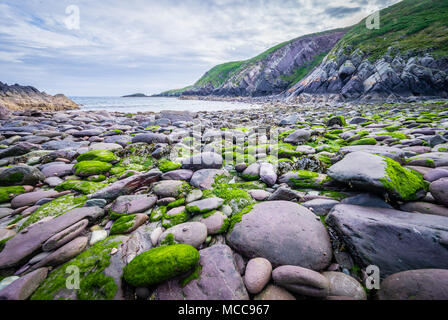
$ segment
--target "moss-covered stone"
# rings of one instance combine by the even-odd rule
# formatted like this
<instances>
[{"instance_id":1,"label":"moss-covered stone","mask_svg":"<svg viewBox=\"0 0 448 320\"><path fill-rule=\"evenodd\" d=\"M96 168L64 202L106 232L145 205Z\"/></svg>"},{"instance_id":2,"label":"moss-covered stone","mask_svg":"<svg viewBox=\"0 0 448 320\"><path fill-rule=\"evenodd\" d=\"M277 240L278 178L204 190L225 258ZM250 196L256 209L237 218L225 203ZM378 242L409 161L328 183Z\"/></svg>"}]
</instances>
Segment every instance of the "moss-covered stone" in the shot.
<instances>
[{"instance_id":1,"label":"moss-covered stone","mask_svg":"<svg viewBox=\"0 0 448 320\"><path fill-rule=\"evenodd\" d=\"M186 200L184 199L186 198L181 198L177 200L170 203L166 206L167 210L177 207L184 205Z\"/></svg>"},{"instance_id":2,"label":"moss-covered stone","mask_svg":"<svg viewBox=\"0 0 448 320\"><path fill-rule=\"evenodd\" d=\"M412 201L420 199L419 193L428 189L428 185L424 180L421 174L415 171L410 170L402 167L399 163L389 158L384 157L386 164L386 171L385 169L386 178L380 179L380 181L389 192L394 196L406 201Z\"/></svg>"},{"instance_id":3,"label":"moss-covered stone","mask_svg":"<svg viewBox=\"0 0 448 320\"><path fill-rule=\"evenodd\" d=\"M8 202L9 201L16 196L22 194L26 192L23 186L12 186L10 187L0 187L0 203Z\"/></svg>"},{"instance_id":4,"label":"moss-covered stone","mask_svg":"<svg viewBox=\"0 0 448 320\"><path fill-rule=\"evenodd\" d=\"M32 214L21 226L21 230L34 223L46 217L52 216L56 217L76 208L83 206L87 200L87 197L84 196L76 197L73 195L66 195L53 200L43 205Z\"/></svg>"},{"instance_id":5,"label":"moss-covered stone","mask_svg":"<svg viewBox=\"0 0 448 320\"><path fill-rule=\"evenodd\" d=\"M79 268L80 282L80 289L76 291L76 297L80 300L109 300L113 299L118 289L113 277L104 275L104 270L109 266L111 257L110 253L113 248L117 248L122 241L118 241L113 237L108 238L99 242L70 261L51 272L47 278L35 292L31 297L31 300L43 300L64 299L64 291L67 291L66 286L66 282L67 278L70 274L66 272L67 268L72 266Z\"/></svg>"},{"instance_id":6,"label":"moss-covered stone","mask_svg":"<svg viewBox=\"0 0 448 320\"><path fill-rule=\"evenodd\" d=\"M91 150L78 156L77 159L78 162L87 161L96 161L105 162L109 163L117 161L118 159L111 151L107 150Z\"/></svg>"},{"instance_id":7,"label":"moss-covered stone","mask_svg":"<svg viewBox=\"0 0 448 320\"><path fill-rule=\"evenodd\" d=\"M389 136L393 138L395 138L401 140L409 138L403 133L401 132L383 132L381 133L377 133L377 136Z\"/></svg>"},{"instance_id":8,"label":"moss-covered stone","mask_svg":"<svg viewBox=\"0 0 448 320\"><path fill-rule=\"evenodd\" d=\"M55 187L55 190L59 191L70 190L74 190L82 193L86 195L95 193L97 191L101 189L106 187L108 185L101 183L88 181L72 180L68 180Z\"/></svg>"},{"instance_id":9,"label":"moss-covered stone","mask_svg":"<svg viewBox=\"0 0 448 320\"><path fill-rule=\"evenodd\" d=\"M128 233L130 229L134 226L136 218L136 214L130 214L132 215L128 215L120 217L119 219L115 221L111 228L110 233L111 235L115 235Z\"/></svg>"},{"instance_id":10,"label":"moss-covered stone","mask_svg":"<svg viewBox=\"0 0 448 320\"><path fill-rule=\"evenodd\" d=\"M215 184L213 189L205 190L203 192L203 198L217 197L224 200L224 205L229 205L234 213L238 212L250 204L254 203L253 199L247 191L241 189L235 184Z\"/></svg>"},{"instance_id":11,"label":"moss-covered stone","mask_svg":"<svg viewBox=\"0 0 448 320\"><path fill-rule=\"evenodd\" d=\"M83 161L78 163L74 166L75 172L75 174L82 177L86 177L94 175L103 174L107 173L111 170L112 166L110 163L103 162L99 161Z\"/></svg>"},{"instance_id":12,"label":"moss-covered stone","mask_svg":"<svg viewBox=\"0 0 448 320\"><path fill-rule=\"evenodd\" d=\"M175 244L177 245L164 246L152 249L141 254L134 258L124 269L123 277L126 282L136 287L148 286L162 282L192 270L198 263L199 259L199 253L193 246L182 244Z\"/></svg>"},{"instance_id":13,"label":"moss-covered stone","mask_svg":"<svg viewBox=\"0 0 448 320\"><path fill-rule=\"evenodd\" d=\"M166 229L168 229L174 226L188 221L190 217L190 215L184 210L174 215L168 215L165 213L162 220L162 226Z\"/></svg>"},{"instance_id":14,"label":"moss-covered stone","mask_svg":"<svg viewBox=\"0 0 448 320\"><path fill-rule=\"evenodd\" d=\"M356 140L349 144L353 146L358 145L376 145L378 141L373 138L363 138L358 140Z\"/></svg>"},{"instance_id":15,"label":"moss-covered stone","mask_svg":"<svg viewBox=\"0 0 448 320\"><path fill-rule=\"evenodd\" d=\"M173 171L181 168L182 166L182 164L173 162L174 161L167 160L165 159L161 161L160 160L158 168L163 172L165 173L166 172Z\"/></svg>"},{"instance_id":16,"label":"moss-covered stone","mask_svg":"<svg viewBox=\"0 0 448 320\"><path fill-rule=\"evenodd\" d=\"M167 210L167 207L165 206L162 206L152 209L151 213L149 218L150 222L154 222L162 220Z\"/></svg>"},{"instance_id":17,"label":"moss-covered stone","mask_svg":"<svg viewBox=\"0 0 448 320\"><path fill-rule=\"evenodd\" d=\"M320 189L324 183L329 180L328 176L324 174L320 174L315 172L302 170L292 171L293 176L289 180L290 184L295 188L315 188Z\"/></svg>"}]
</instances>

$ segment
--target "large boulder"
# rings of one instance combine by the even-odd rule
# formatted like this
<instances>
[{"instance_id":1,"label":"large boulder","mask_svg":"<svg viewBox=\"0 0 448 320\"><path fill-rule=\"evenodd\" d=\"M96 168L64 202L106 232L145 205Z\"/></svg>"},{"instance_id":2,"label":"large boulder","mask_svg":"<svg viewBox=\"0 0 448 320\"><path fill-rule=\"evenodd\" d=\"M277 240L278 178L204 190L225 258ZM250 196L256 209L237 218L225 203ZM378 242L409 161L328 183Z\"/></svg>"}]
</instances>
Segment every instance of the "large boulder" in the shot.
<instances>
[{"instance_id":1,"label":"large boulder","mask_svg":"<svg viewBox=\"0 0 448 320\"><path fill-rule=\"evenodd\" d=\"M379 300L448 300L448 270L444 269L421 269L419 270L412 270L396 273L389 276L382 282L378 295Z\"/></svg>"},{"instance_id":2,"label":"large boulder","mask_svg":"<svg viewBox=\"0 0 448 320\"><path fill-rule=\"evenodd\" d=\"M302 206L288 201L269 201L246 208L241 214L241 221L235 219L227 238L228 243L237 251L250 258L263 257L270 261L274 266L285 265L300 266L315 270L321 270L328 266L332 257L332 250L327 231L317 216L309 210Z\"/></svg>"},{"instance_id":3,"label":"large boulder","mask_svg":"<svg viewBox=\"0 0 448 320\"><path fill-rule=\"evenodd\" d=\"M333 230L332 235L341 242L360 266L365 267L375 265L380 268L381 276L385 277L391 274L407 270L431 268L448 268L448 251L446 247L448 236L448 218L440 216L412 213L383 208L376 208L342 204L334 207L326 219L327 225Z\"/></svg>"},{"instance_id":4,"label":"large boulder","mask_svg":"<svg viewBox=\"0 0 448 320\"><path fill-rule=\"evenodd\" d=\"M8 167L4 169L0 169L0 185L3 186L27 185L31 185L35 186L39 181L43 181L46 177L37 168L25 165L18 165L14 166Z\"/></svg>"},{"instance_id":5,"label":"large boulder","mask_svg":"<svg viewBox=\"0 0 448 320\"><path fill-rule=\"evenodd\" d=\"M370 192L385 193L396 199L408 201L420 199L426 195L426 186L422 177L410 170L402 167L399 163L391 159L364 152L354 152L346 155L344 159L338 162L329 168L327 174L333 179Z\"/></svg>"},{"instance_id":6,"label":"large boulder","mask_svg":"<svg viewBox=\"0 0 448 320\"><path fill-rule=\"evenodd\" d=\"M373 145L356 145L354 146L347 146L340 149L338 153L343 156L353 152L358 152L360 151L373 154L379 155L390 158L402 164L404 163L405 158L406 154L405 151L399 148L393 147Z\"/></svg>"},{"instance_id":7,"label":"large boulder","mask_svg":"<svg viewBox=\"0 0 448 320\"><path fill-rule=\"evenodd\" d=\"M159 285L156 291L156 299L163 300L248 300L249 298L241 276L237 270L231 249L225 245L215 245L200 251L199 268L193 276L173 279Z\"/></svg>"}]
</instances>

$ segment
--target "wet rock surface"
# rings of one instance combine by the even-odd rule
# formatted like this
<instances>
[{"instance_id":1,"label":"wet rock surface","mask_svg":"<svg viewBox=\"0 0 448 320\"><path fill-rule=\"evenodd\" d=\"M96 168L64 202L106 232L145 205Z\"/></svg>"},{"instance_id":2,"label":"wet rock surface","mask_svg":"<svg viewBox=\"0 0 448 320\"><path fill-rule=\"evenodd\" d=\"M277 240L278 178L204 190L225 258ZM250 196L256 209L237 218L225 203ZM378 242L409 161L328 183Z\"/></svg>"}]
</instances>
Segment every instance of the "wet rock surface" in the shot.
<instances>
[{"instance_id":1,"label":"wet rock surface","mask_svg":"<svg viewBox=\"0 0 448 320\"><path fill-rule=\"evenodd\" d=\"M445 298L448 285L440 281L448 267L448 208L446 199L448 104L442 100L387 105L350 103L285 105L265 104L263 108L210 112L156 114L152 113L124 114L101 111L85 112L28 113L19 111L0 121L0 296L4 299L221 299L329 299L428 299ZM375 295L364 291L366 267L373 264L380 268L382 289ZM65 268L79 266L82 290L76 293L65 288ZM348 62L341 70L342 74L352 71ZM154 248L169 253L161 255L150 253ZM175 271L175 257L179 257L180 269ZM135 259L131 267L133 276L124 272ZM438 290L430 292L436 281Z\"/></svg>"}]
</instances>

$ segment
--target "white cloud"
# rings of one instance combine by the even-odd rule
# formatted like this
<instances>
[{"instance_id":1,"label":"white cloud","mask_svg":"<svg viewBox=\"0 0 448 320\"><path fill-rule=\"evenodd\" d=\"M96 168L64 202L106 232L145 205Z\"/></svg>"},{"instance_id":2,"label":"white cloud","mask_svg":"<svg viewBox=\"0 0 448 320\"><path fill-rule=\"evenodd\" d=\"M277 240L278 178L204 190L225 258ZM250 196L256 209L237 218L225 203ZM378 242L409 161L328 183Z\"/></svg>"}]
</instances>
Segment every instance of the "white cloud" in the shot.
<instances>
[{"instance_id":1,"label":"white cloud","mask_svg":"<svg viewBox=\"0 0 448 320\"><path fill-rule=\"evenodd\" d=\"M15 67L11 65L26 62L33 65L40 64L53 72L52 76L57 82L57 76L77 66L88 66L113 76L120 75L127 69L138 78L145 72L159 72L159 78L166 78L165 83L151 83L147 86L170 88L172 83L183 83L187 85L213 65L218 63L249 58L276 44L305 34L354 24L380 6L398 1L394 0L352 0L350 4L345 0L326 1L320 0L216 0L212 1L194 0L168 0L164 1L132 0L123 1L117 0L100 1L78 0L30 0L20 4L12 0L5 0L0 6L0 47L6 50L0 52L0 61L9 62L10 74ZM68 30L65 26L65 10L68 5L77 5L80 9L80 30ZM362 8L352 14L335 19L324 12L327 7L339 7ZM168 80L163 73L175 75L176 67L180 78ZM78 79L85 79L92 74L80 74Z\"/></svg>"}]
</instances>

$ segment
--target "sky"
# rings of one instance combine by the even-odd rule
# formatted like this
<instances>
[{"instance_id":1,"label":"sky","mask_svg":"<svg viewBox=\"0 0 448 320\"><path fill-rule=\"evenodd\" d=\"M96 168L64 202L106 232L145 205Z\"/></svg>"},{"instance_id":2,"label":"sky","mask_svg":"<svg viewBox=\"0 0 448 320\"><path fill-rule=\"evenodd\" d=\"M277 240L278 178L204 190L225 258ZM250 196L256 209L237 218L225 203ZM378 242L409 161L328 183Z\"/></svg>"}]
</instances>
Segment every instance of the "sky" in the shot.
<instances>
[{"instance_id":1,"label":"sky","mask_svg":"<svg viewBox=\"0 0 448 320\"><path fill-rule=\"evenodd\" d=\"M0 0L0 81L9 84L31 85L42 91L52 94L62 93L68 96L117 96L136 93L152 94L192 84L214 65L226 62L248 59L279 43L306 34L353 25L377 10L398 2L397 0L168 0L5 0Z\"/></svg>"}]
</instances>

